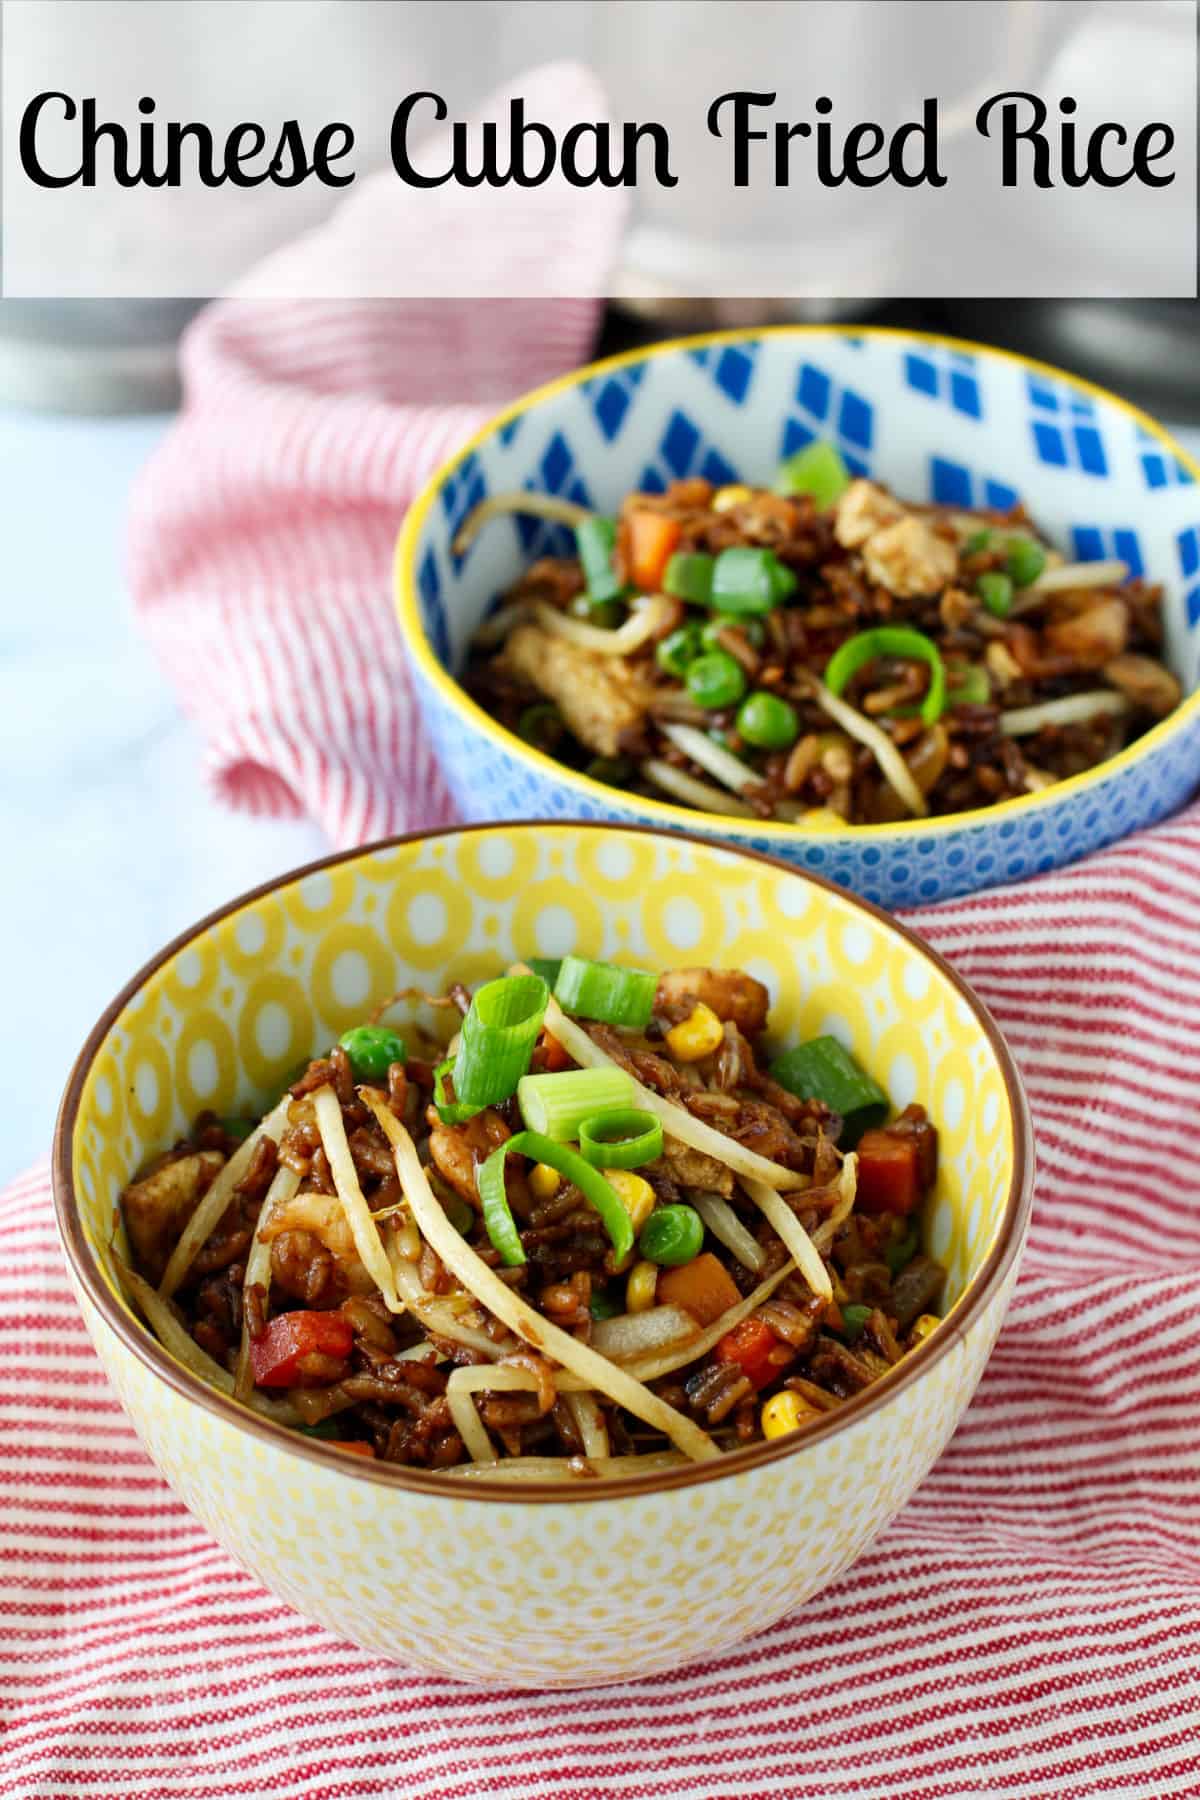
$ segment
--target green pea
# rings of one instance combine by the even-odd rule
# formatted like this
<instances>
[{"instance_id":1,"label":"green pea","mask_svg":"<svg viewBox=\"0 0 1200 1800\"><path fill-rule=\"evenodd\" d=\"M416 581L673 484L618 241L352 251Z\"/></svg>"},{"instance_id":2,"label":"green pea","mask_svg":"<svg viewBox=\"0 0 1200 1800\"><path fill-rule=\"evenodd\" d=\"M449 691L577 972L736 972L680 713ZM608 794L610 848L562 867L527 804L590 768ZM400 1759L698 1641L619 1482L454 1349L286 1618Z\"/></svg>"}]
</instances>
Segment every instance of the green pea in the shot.
<instances>
[{"instance_id":1,"label":"green pea","mask_svg":"<svg viewBox=\"0 0 1200 1800\"><path fill-rule=\"evenodd\" d=\"M659 642L656 648L656 662L667 673L683 679L690 664L696 659L700 649L700 631L694 622L687 622L671 632Z\"/></svg>"},{"instance_id":2,"label":"green pea","mask_svg":"<svg viewBox=\"0 0 1200 1800\"><path fill-rule=\"evenodd\" d=\"M689 665L685 678L688 693L701 706L711 709L723 708L737 703L745 693L746 685L745 673L735 659L723 651L715 650L700 656Z\"/></svg>"},{"instance_id":3,"label":"green pea","mask_svg":"<svg viewBox=\"0 0 1200 1800\"><path fill-rule=\"evenodd\" d=\"M589 1303L590 1316L596 1320L611 1318L618 1315L623 1309L622 1304L610 1293L604 1289L593 1290Z\"/></svg>"},{"instance_id":4,"label":"green pea","mask_svg":"<svg viewBox=\"0 0 1200 1800\"><path fill-rule=\"evenodd\" d=\"M385 1026L362 1025L347 1030L338 1041L350 1059L355 1078L361 1080L382 1080L386 1078L389 1066L394 1062L406 1062L406 1047L403 1039Z\"/></svg>"},{"instance_id":5,"label":"green pea","mask_svg":"<svg viewBox=\"0 0 1200 1800\"><path fill-rule=\"evenodd\" d=\"M1013 582L1009 575L994 570L978 576L976 588L986 610L995 617L1001 618L1006 617L1011 609L1013 592Z\"/></svg>"},{"instance_id":6,"label":"green pea","mask_svg":"<svg viewBox=\"0 0 1200 1800\"><path fill-rule=\"evenodd\" d=\"M970 535L962 545L962 555L968 557L985 551L990 547L992 540L992 531L988 528L983 528Z\"/></svg>"},{"instance_id":7,"label":"green pea","mask_svg":"<svg viewBox=\"0 0 1200 1800\"><path fill-rule=\"evenodd\" d=\"M700 628L700 643L705 650L722 648L719 639L720 632L731 627L737 629L753 647L760 648L765 640L765 628L761 619L750 615L741 616L717 612Z\"/></svg>"},{"instance_id":8,"label":"green pea","mask_svg":"<svg viewBox=\"0 0 1200 1800\"><path fill-rule=\"evenodd\" d=\"M1006 569L1015 587L1022 589L1031 586L1045 569L1046 555L1039 545L1026 538L1014 537L1007 541Z\"/></svg>"},{"instance_id":9,"label":"green pea","mask_svg":"<svg viewBox=\"0 0 1200 1800\"><path fill-rule=\"evenodd\" d=\"M690 1205L674 1204L655 1208L643 1227L638 1242L642 1258L660 1265L675 1266L690 1262L699 1254L703 1242L704 1227L699 1215Z\"/></svg>"},{"instance_id":10,"label":"green pea","mask_svg":"<svg viewBox=\"0 0 1200 1800\"><path fill-rule=\"evenodd\" d=\"M799 736L799 725L796 712L788 702L779 697L764 691L756 691L744 700L737 715L737 730L744 742L756 748L775 750L789 748Z\"/></svg>"},{"instance_id":11,"label":"green pea","mask_svg":"<svg viewBox=\"0 0 1200 1800\"><path fill-rule=\"evenodd\" d=\"M842 1334L847 1342L854 1343L862 1333L873 1308L853 1302L841 1308L844 1330Z\"/></svg>"}]
</instances>

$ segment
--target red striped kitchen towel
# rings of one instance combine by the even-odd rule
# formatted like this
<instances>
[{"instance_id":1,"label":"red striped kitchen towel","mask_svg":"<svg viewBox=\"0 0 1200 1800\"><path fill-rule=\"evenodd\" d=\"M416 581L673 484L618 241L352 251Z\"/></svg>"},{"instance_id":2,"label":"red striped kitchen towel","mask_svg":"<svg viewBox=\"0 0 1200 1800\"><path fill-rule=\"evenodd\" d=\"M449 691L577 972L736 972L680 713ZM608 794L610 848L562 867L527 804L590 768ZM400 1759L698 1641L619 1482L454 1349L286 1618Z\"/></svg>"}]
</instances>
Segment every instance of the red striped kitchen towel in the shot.
<instances>
[{"instance_id":1,"label":"red striped kitchen towel","mask_svg":"<svg viewBox=\"0 0 1200 1800\"><path fill-rule=\"evenodd\" d=\"M1019 1055L1034 1105L1041 1169L1030 1249L1010 1320L962 1428L922 1490L864 1560L812 1604L728 1656L624 1687L569 1696L479 1692L391 1667L304 1623L236 1568L168 1492L139 1448L86 1343L53 1238L44 1168L0 1200L0 1800L342 1799L513 1800L759 1800L951 1800L1200 1795L1200 957L1200 807L1188 814L1073 869L921 913L916 921L992 1005ZM398 515L420 481L493 403L580 359L596 323L591 303L273 305L244 297L204 315L186 345L187 408L141 485L133 526L133 582L139 617L206 738L211 775L230 801L264 811L308 811L342 844L445 816L448 801L421 747L386 599L386 568ZM560 253L593 260L599 292L621 218L618 199L597 232ZM507 247L484 244L503 292ZM577 88L557 100L588 117Z\"/></svg>"},{"instance_id":2,"label":"red striped kitchen towel","mask_svg":"<svg viewBox=\"0 0 1200 1800\"><path fill-rule=\"evenodd\" d=\"M1200 966L1200 805L1179 818L1070 870L917 914L916 922L992 1005L1021 1062L1034 1110L1041 1165L1030 1246L1009 1321L957 1437L914 1499L861 1562L808 1606L727 1656L622 1687L567 1695L481 1692L391 1667L302 1621L235 1567L157 1478L102 1377L70 1296L51 1224L47 1172L39 1168L0 1200L0 1797L54 1800L340 1800L347 1795L409 1800L674 1800L973 1800L1159 1799L1200 1793Z\"/></svg>"},{"instance_id":3,"label":"red striped kitchen towel","mask_svg":"<svg viewBox=\"0 0 1200 1800\"><path fill-rule=\"evenodd\" d=\"M363 240L395 243L397 258L419 253L452 202L396 183L390 171L370 178L326 226L273 256L243 281L232 298L205 311L183 340L183 412L137 486L130 521L130 578L137 618L206 744L206 772L223 799L250 812L313 817L339 846L452 819L451 804L422 729L389 599L391 552L405 507L443 460L505 401L586 361L600 320L598 299L610 286L629 200L625 189L593 189L583 210L576 190L557 178L535 191L512 189L490 237L474 228L472 256L491 271L492 300L280 300L263 296L328 288L327 271L357 255ZM572 64L532 72L517 85L529 113L561 133L577 119L604 117L606 101L590 75ZM504 111L495 97L482 108L489 117Z\"/></svg>"}]
</instances>

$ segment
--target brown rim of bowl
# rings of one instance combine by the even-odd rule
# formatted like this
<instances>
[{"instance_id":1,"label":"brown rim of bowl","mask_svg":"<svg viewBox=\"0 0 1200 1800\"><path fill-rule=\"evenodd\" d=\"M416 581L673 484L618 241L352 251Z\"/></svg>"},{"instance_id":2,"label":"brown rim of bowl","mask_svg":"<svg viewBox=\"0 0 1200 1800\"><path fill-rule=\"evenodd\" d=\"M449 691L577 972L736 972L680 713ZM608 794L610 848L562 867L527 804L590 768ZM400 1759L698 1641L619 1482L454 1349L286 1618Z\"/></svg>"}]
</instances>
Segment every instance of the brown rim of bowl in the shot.
<instances>
[{"instance_id":1,"label":"brown rim of bowl","mask_svg":"<svg viewBox=\"0 0 1200 1800\"><path fill-rule=\"evenodd\" d=\"M180 934L149 960L106 1007L72 1066L56 1120L51 1161L55 1220L70 1270L99 1315L127 1349L180 1395L239 1428L351 1479L455 1499L508 1504L605 1500L678 1488L731 1477L814 1447L848 1425L868 1415L918 1378L962 1339L1006 1277L1020 1251L1031 1207L1034 1165L1032 1124L1022 1083L1004 1039L986 1007L936 951L880 907L778 857L705 837L702 833L568 820L517 820L513 826L595 832L630 831L649 836L693 842L772 867L831 892L884 924L941 971L976 1017L994 1051L1004 1079L1013 1125L1013 1172L1000 1231L984 1263L940 1329L875 1384L845 1402L814 1428L728 1452L711 1461L656 1473L574 1483L477 1481L356 1458L241 1408L177 1363L155 1337L117 1302L101 1274L74 1202L72 1141L83 1086L97 1050L123 1008L161 966L201 934L251 902L307 876L374 853L427 839L505 829L493 822L411 832L322 858L269 880L220 907Z\"/></svg>"}]
</instances>

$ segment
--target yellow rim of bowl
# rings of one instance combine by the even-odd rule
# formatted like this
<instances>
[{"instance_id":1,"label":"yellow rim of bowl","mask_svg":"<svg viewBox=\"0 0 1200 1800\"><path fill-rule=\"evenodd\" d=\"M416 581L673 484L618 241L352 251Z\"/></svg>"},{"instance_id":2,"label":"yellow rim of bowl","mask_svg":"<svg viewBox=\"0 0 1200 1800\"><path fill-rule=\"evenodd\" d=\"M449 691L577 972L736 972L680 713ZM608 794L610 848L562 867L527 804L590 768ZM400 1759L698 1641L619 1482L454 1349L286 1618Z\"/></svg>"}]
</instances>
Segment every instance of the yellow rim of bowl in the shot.
<instances>
[{"instance_id":1,"label":"yellow rim of bowl","mask_svg":"<svg viewBox=\"0 0 1200 1800\"><path fill-rule=\"evenodd\" d=\"M713 843L695 831L669 834L673 844L682 837L706 851L760 864L832 894L841 903L876 920L946 979L973 1015L997 1059L1007 1096L1012 1129L1012 1167L1000 1227L987 1255L935 1332L876 1383L849 1399L814 1428L724 1453L720 1458L654 1474L633 1474L598 1483L470 1482L441 1472L368 1462L248 1411L180 1365L109 1287L87 1235L75 1197L73 1142L80 1103L90 1069L114 1024L156 971L216 925L258 900L311 875L406 844L497 830L493 822L415 832L337 853L275 877L217 909L171 941L139 970L103 1011L71 1069L56 1120L51 1167L55 1223L72 1278L121 1345L180 1396L255 1437L346 1476L430 1496L508 1505L605 1501L728 1478L810 1449L883 1405L959 1344L995 1295L1021 1252L1032 1208L1035 1156L1032 1122L1020 1075L998 1025L965 980L914 932L878 906L782 859L746 846ZM524 819L515 823L522 830L571 829L598 835L627 832L662 838L666 835L654 826Z\"/></svg>"},{"instance_id":2,"label":"yellow rim of bowl","mask_svg":"<svg viewBox=\"0 0 1200 1800\"><path fill-rule=\"evenodd\" d=\"M869 842L940 834L1043 809L1100 784L1152 753L1200 712L1200 688L1184 699L1170 715L1117 755L1039 792L935 818L814 830L799 824L742 819L690 809L642 796L624 798L621 791L569 769L499 725L466 692L438 660L424 630L415 575L416 548L427 516L450 475L504 426L549 399L610 371L678 352L765 338L851 337L918 342L1000 359L1065 382L1117 408L1140 426L1200 483L1200 464L1153 417L1107 389L1051 364L971 340L901 328L815 325L784 325L678 337L591 363L528 392L482 426L432 476L411 505L397 537L394 559L394 603L408 650L423 676L444 700L496 746L565 788L608 806L625 805L672 826L703 823L726 838L745 835L780 843L827 842L847 836Z\"/></svg>"}]
</instances>

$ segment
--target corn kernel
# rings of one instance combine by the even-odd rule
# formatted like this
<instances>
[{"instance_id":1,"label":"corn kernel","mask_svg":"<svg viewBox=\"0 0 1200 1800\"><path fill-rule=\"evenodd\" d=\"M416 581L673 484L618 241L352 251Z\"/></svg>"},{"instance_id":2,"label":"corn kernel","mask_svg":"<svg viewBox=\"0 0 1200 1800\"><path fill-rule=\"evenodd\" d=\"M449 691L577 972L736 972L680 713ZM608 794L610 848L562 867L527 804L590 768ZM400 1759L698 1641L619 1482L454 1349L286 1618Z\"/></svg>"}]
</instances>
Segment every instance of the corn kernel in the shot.
<instances>
[{"instance_id":1,"label":"corn kernel","mask_svg":"<svg viewBox=\"0 0 1200 1800\"><path fill-rule=\"evenodd\" d=\"M926 1340L942 1321L935 1315L927 1313L919 1316L912 1328L911 1337L914 1345Z\"/></svg>"},{"instance_id":2,"label":"corn kernel","mask_svg":"<svg viewBox=\"0 0 1200 1800\"><path fill-rule=\"evenodd\" d=\"M631 1221L635 1236L639 1233L654 1208L656 1201L655 1193L649 1182L631 1170L612 1169L605 1171L606 1178L617 1193Z\"/></svg>"},{"instance_id":3,"label":"corn kernel","mask_svg":"<svg viewBox=\"0 0 1200 1800\"><path fill-rule=\"evenodd\" d=\"M648 1311L655 1303L659 1270L656 1264L643 1260L636 1263L630 1272L626 1286L626 1309L630 1314Z\"/></svg>"},{"instance_id":4,"label":"corn kernel","mask_svg":"<svg viewBox=\"0 0 1200 1800\"><path fill-rule=\"evenodd\" d=\"M760 1421L764 1437L770 1439L782 1436L796 1429L818 1415L818 1411L793 1391L786 1389L775 1395L765 1403L761 1410Z\"/></svg>"},{"instance_id":5,"label":"corn kernel","mask_svg":"<svg viewBox=\"0 0 1200 1800\"><path fill-rule=\"evenodd\" d=\"M723 1023L711 1009L702 1002L697 1002L689 1018L669 1030L666 1035L666 1042L674 1058L684 1063L697 1061L711 1054L721 1045L724 1035Z\"/></svg>"},{"instance_id":6,"label":"corn kernel","mask_svg":"<svg viewBox=\"0 0 1200 1800\"><path fill-rule=\"evenodd\" d=\"M561 1178L558 1171L547 1164L541 1163L535 1165L528 1175L528 1185L535 1198L542 1200L549 1200L558 1192Z\"/></svg>"},{"instance_id":7,"label":"corn kernel","mask_svg":"<svg viewBox=\"0 0 1200 1800\"><path fill-rule=\"evenodd\" d=\"M711 502L711 509L718 513L722 513L752 498L751 489L743 484L729 484L716 491Z\"/></svg>"}]
</instances>

